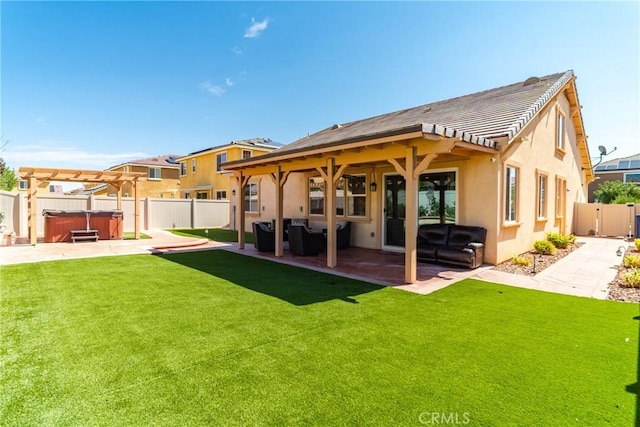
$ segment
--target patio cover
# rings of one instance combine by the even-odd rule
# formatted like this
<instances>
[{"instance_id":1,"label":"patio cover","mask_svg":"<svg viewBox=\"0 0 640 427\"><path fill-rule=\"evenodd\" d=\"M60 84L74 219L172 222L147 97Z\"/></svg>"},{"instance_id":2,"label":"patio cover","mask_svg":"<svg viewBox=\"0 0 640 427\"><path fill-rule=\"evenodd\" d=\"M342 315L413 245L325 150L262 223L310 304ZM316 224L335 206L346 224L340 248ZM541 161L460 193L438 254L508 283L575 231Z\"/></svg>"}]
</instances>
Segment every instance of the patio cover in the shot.
<instances>
[{"instance_id":1,"label":"patio cover","mask_svg":"<svg viewBox=\"0 0 640 427\"><path fill-rule=\"evenodd\" d=\"M37 242L37 224L36 220L37 210L37 192L38 182L47 181L78 182L107 183L117 188L117 209L122 211L122 184L127 182L133 184L135 203L134 209L135 225L135 239L139 239L140 235L140 209L139 205L140 201L137 185L139 181L146 179L146 173L130 172L87 170L44 168L29 167L20 167L18 171L18 176L28 182L28 195L29 217L28 226L30 241L31 245L35 246Z\"/></svg>"}]
</instances>

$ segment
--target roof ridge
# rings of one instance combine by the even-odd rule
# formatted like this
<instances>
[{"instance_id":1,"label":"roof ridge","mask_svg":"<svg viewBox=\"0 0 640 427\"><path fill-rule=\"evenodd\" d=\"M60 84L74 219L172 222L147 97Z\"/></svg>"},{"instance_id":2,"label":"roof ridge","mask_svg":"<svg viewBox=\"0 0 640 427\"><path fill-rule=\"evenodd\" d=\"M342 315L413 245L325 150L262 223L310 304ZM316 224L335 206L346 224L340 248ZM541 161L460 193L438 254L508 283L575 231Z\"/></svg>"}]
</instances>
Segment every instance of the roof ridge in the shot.
<instances>
[{"instance_id":1,"label":"roof ridge","mask_svg":"<svg viewBox=\"0 0 640 427\"><path fill-rule=\"evenodd\" d=\"M535 115L559 90L563 86L573 77L573 70L568 70L524 112L508 129L507 132L508 139L511 140Z\"/></svg>"}]
</instances>

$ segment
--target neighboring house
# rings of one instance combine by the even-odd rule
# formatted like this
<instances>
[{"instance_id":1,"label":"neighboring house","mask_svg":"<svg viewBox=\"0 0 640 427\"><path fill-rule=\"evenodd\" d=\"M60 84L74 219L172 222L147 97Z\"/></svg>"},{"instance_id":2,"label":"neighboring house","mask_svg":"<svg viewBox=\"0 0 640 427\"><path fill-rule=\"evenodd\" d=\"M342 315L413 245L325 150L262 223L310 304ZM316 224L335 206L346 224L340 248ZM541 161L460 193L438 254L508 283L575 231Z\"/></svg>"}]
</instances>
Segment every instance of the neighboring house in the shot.
<instances>
[{"instance_id":1,"label":"neighboring house","mask_svg":"<svg viewBox=\"0 0 640 427\"><path fill-rule=\"evenodd\" d=\"M41 195L52 194L64 194L60 185L54 185L47 182L39 182L37 188L37 194ZM18 192L27 194L28 189L28 182L19 178L12 192Z\"/></svg>"},{"instance_id":2,"label":"neighboring house","mask_svg":"<svg viewBox=\"0 0 640 427\"><path fill-rule=\"evenodd\" d=\"M116 165L106 170L110 171L131 172L138 172L145 173L147 178L138 183L139 197L162 198L179 198L179 193L180 183L179 172L180 168L177 159L181 156L174 154L168 154L149 158L135 160ZM117 188L109 184L92 184L85 187L84 194L117 196ZM122 186L122 195L125 197L134 197L132 183L124 183Z\"/></svg>"},{"instance_id":3,"label":"neighboring house","mask_svg":"<svg viewBox=\"0 0 640 427\"><path fill-rule=\"evenodd\" d=\"M265 138L254 138L245 140L233 141L227 144L196 151L178 159L180 170L180 198L193 199L205 199L228 200L230 196L230 184L229 180L230 174L221 168L222 164L229 161L252 158L269 152L281 146Z\"/></svg>"},{"instance_id":4,"label":"neighboring house","mask_svg":"<svg viewBox=\"0 0 640 427\"><path fill-rule=\"evenodd\" d=\"M405 253L405 282L414 282L416 275L416 235L419 224L430 222L452 223L485 227L488 231L484 261L494 265L531 249L535 240L544 238L547 232L571 233L574 203L587 201L587 188L593 177L574 74L567 71L472 94L361 120L335 125L257 158L227 162L223 167L235 173L235 184L244 188L242 200L232 200L231 209L238 212L238 228L249 230L252 220L305 216L313 227L328 229L327 265L333 267L338 263L332 235L336 221L352 221L352 246ZM276 255L281 255L281 249L276 246Z\"/></svg>"},{"instance_id":5,"label":"neighboring house","mask_svg":"<svg viewBox=\"0 0 640 427\"><path fill-rule=\"evenodd\" d=\"M640 153L628 157L616 159L601 163L594 168L594 172L597 180L589 184L588 191L589 203L595 202L594 192L600 184L609 181L620 181L624 183L632 182L640 186Z\"/></svg>"}]
</instances>

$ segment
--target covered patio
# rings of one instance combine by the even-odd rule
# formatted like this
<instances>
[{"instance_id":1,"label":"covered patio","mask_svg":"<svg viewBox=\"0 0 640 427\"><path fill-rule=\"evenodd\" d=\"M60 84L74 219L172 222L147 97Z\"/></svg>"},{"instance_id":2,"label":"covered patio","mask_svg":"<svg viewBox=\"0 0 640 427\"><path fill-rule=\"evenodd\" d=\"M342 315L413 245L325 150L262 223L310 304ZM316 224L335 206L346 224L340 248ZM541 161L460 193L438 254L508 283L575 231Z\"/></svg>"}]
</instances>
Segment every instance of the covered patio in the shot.
<instances>
[{"instance_id":1,"label":"covered patio","mask_svg":"<svg viewBox=\"0 0 640 427\"><path fill-rule=\"evenodd\" d=\"M295 175L298 179L318 174L324 182L324 193L327 252L323 260L328 268L337 268L344 258L341 251L339 263L337 248L336 183L343 177L356 170L367 175L367 193L375 202L370 201L365 221L375 225L376 229L382 220L379 207L383 199L380 191L376 191L378 181L384 168L394 171L404 179L405 206L404 255L393 257L403 261L404 283L411 284L419 280L416 245L418 225L418 183L420 175L429 169L433 162L448 162L465 161L478 154L489 157L498 153L495 141L441 126L424 123L412 126L371 133L361 134L362 129L353 129L349 132L330 133L343 129L339 124L328 130L326 136L315 140L313 144L306 147L302 138L298 148L284 147L268 154L254 158L224 163L224 169L233 172L241 196L250 181L255 176L268 176L275 188L275 197L265 202L275 205L275 257L285 257L283 243L283 201L287 196L284 191L285 182ZM245 213L245 204L241 202L238 206L238 249L244 249Z\"/></svg>"}]
</instances>

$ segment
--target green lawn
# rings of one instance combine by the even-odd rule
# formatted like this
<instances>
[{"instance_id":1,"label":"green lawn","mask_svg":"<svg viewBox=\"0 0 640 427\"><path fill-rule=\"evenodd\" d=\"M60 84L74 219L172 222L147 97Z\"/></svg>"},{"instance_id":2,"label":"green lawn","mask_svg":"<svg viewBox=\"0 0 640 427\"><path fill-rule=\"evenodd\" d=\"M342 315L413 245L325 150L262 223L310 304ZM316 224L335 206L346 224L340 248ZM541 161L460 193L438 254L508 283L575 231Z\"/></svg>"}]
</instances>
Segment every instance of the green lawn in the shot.
<instances>
[{"instance_id":1,"label":"green lawn","mask_svg":"<svg viewBox=\"0 0 640 427\"><path fill-rule=\"evenodd\" d=\"M195 229L171 229L167 230L174 234L187 237L208 238L208 239L220 242L238 242L238 234L236 230L232 230L215 228L197 228ZM245 242L253 244L253 234L250 232L245 232Z\"/></svg>"},{"instance_id":2,"label":"green lawn","mask_svg":"<svg viewBox=\"0 0 640 427\"><path fill-rule=\"evenodd\" d=\"M378 426L419 425L437 414L457 414L459 423L469 419L468 425L603 425L630 426L635 423L638 357L638 305L557 295L468 280L425 296L286 266L223 251L204 251L161 256L122 256L6 266L1 268L0 425L374 425Z\"/></svg>"},{"instance_id":3,"label":"green lawn","mask_svg":"<svg viewBox=\"0 0 640 427\"><path fill-rule=\"evenodd\" d=\"M124 232L123 235L123 240L134 240L135 238L135 232ZM142 239L150 239L152 238L148 235L144 233L140 232L139 234L139 238Z\"/></svg>"}]
</instances>

